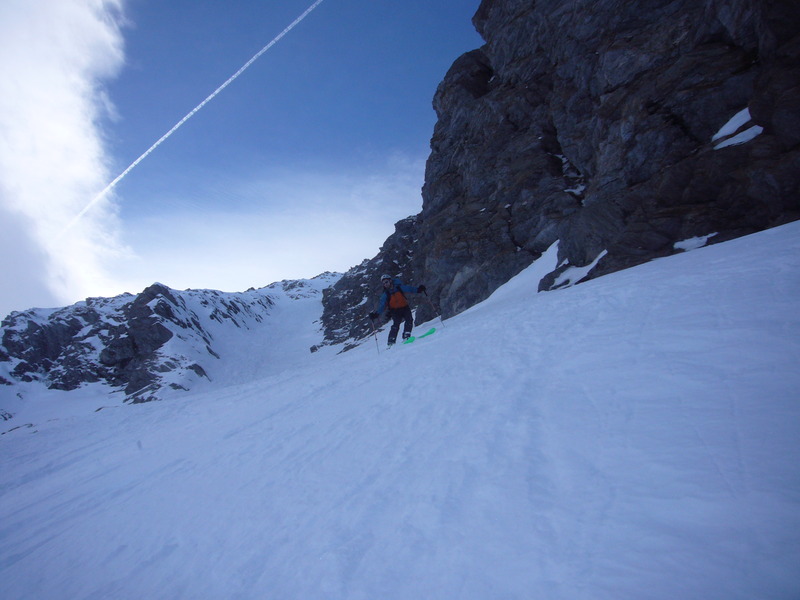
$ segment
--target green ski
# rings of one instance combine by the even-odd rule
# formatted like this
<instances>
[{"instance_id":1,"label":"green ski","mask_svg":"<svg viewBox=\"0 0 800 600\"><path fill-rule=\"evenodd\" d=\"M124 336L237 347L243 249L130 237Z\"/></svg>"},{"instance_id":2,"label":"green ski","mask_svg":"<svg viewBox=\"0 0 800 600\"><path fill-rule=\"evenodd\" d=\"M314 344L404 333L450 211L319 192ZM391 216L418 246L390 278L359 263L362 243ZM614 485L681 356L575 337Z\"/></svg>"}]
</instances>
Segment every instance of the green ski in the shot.
<instances>
[{"instance_id":1,"label":"green ski","mask_svg":"<svg viewBox=\"0 0 800 600\"><path fill-rule=\"evenodd\" d=\"M426 332L425 333L415 337L415 336L410 337L404 341L402 342L405 344L409 344L413 342L417 339L423 338L433 334L436 330L435 328L431 328Z\"/></svg>"}]
</instances>

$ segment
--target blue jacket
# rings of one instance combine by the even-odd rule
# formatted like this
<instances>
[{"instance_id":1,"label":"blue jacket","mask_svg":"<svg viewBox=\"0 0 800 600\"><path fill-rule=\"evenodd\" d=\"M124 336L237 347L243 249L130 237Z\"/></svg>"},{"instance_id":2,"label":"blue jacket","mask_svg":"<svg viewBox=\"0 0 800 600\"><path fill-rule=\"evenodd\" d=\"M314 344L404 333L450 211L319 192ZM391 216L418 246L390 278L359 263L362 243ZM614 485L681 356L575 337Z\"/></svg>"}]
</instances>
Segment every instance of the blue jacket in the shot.
<instances>
[{"instance_id":1,"label":"blue jacket","mask_svg":"<svg viewBox=\"0 0 800 600\"><path fill-rule=\"evenodd\" d=\"M392 283L391 287L384 289L381 294L376 313L381 314L388 305L389 299L395 292L412 293L419 293L418 287L410 286L402 283L400 279L395 278Z\"/></svg>"}]
</instances>

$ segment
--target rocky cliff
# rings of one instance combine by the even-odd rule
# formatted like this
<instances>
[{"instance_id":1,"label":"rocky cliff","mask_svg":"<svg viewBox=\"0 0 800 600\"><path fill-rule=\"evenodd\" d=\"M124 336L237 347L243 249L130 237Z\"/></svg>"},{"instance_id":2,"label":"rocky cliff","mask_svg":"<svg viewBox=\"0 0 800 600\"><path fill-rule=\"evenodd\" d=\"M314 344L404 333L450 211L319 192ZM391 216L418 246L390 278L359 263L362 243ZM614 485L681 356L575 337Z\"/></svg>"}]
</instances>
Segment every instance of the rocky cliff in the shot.
<instances>
[{"instance_id":1,"label":"rocky cliff","mask_svg":"<svg viewBox=\"0 0 800 600\"><path fill-rule=\"evenodd\" d=\"M60 309L35 309L13 313L3 321L0 331L0 385L35 384L56 390L70 391L92 384L101 384L123 395L126 401L137 403L162 398L165 390L190 389L198 380L209 379L218 369L223 348L268 344L276 302L289 303L310 299L319 303L322 288L332 285L340 276L326 272L313 280L285 281L263 288L240 293L226 293L213 290L174 290L157 283L137 295L126 294L113 298L94 298Z\"/></svg>"},{"instance_id":2,"label":"rocky cliff","mask_svg":"<svg viewBox=\"0 0 800 600\"><path fill-rule=\"evenodd\" d=\"M800 218L800 8L795 0L642 0L634 3L615 0L483 0L472 21L486 44L456 60L436 92L433 104L438 116L425 176L422 212L417 216L410 271L428 287L446 315L455 314L480 301L558 242L559 268L541 280L540 289L552 289L564 269L596 263L589 279L679 251L680 241L701 236L715 243ZM340 282L342 294L351 278L359 285L370 283L353 272ZM431 317L423 305L417 320Z\"/></svg>"}]
</instances>

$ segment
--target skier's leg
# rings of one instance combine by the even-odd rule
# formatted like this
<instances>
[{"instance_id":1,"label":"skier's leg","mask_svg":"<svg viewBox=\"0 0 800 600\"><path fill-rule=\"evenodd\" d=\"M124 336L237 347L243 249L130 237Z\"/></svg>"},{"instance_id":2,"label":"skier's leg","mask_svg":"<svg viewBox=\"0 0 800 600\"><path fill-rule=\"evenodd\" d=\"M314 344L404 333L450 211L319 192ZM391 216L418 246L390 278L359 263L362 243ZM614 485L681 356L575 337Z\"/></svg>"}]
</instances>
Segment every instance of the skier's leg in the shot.
<instances>
[{"instance_id":1,"label":"skier's leg","mask_svg":"<svg viewBox=\"0 0 800 600\"><path fill-rule=\"evenodd\" d=\"M403 338L404 340L409 338L413 327L413 318L412 313L410 307L405 307L403 311L404 328L403 333Z\"/></svg>"},{"instance_id":2,"label":"skier's leg","mask_svg":"<svg viewBox=\"0 0 800 600\"><path fill-rule=\"evenodd\" d=\"M389 345L393 345L396 341L398 333L402 319L402 315L398 311L392 310L390 314L392 321L392 325L389 332L388 343Z\"/></svg>"}]
</instances>

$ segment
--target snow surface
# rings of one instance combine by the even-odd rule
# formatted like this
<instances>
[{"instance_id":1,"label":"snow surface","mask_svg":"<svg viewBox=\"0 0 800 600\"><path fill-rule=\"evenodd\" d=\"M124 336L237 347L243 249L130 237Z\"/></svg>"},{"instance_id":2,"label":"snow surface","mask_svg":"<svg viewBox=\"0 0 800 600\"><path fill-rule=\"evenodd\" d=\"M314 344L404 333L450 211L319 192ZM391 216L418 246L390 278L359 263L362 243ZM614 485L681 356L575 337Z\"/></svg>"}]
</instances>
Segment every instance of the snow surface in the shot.
<instances>
[{"instance_id":1,"label":"snow surface","mask_svg":"<svg viewBox=\"0 0 800 600\"><path fill-rule=\"evenodd\" d=\"M718 150L727 147L746 143L752 140L763 132L763 128L759 126L755 125L720 143L714 146L714 150Z\"/></svg>"},{"instance_id":2,"label":"snow surface","mask_svg":"<svg viewBox=\"0 0 800 600\"><path fill-rule=\"evenodd\" d=\"M747 143L759 135L763 132L763 128L757 125L754 125L738 133L741 128L752 120L749 108L745 108L734 115L712 138L712 142L717 142L714 146L714 150L718 150L727 147Z\"/></svg>"},{"instance_id":3,"label":"snow surface","mask_svg":"<svg viewBox=\"0 0 800 600\"><path fill-rule=\"evenodd\" d=\"M677 242L673 245L674 249L686 251L695 250L705 246L710 238L718 235L718 231L704 236L698 236Z\"/></svg>"},{"instance_id":4,"label":"snow surface","mask_svg":"<svg viewBox=\"0 0 800 600\"><path fill-rule=\"evenodd\" d=\"M345 354L283 352L292 335L288 304L282 340L267 335L258 356L240 356L232 376L163 402L90 411L102 401L73 392L57 399L85 406L55 420L30 421L23 405L0 440L0 599L511 599L579 600L798 599L800 587L800 224L794 224L692 251L555 292L535 294L544 266L541 259L478 306L437 325L436 335L377 354L374 339Z\"/></svg>"},{"instance_id":5,"label":"snow surface","mask_svg":"<svg viewBox=\"0 0 800 600\"><path fill-rule=\"evenodd\" d=\"M559 275L554 283L554 287L560 287L565 285L573 285L584 279L594 268L601 259L607 254L607 250L603 250L590 264L583 267L569 267Z\"/></svg>"},{"instance_id":6,"label":"snow surface","mask_svg":"<svg viewBox=\"0 0 800 600\"><path fill-rule=\"evenodd\" d=\"M751 116L748 106L738 112L730 119L720 129L712 138L712 142L713 142L724 137L730 136L747 123L751 121Z\"/></svg>"}]
</instances>

